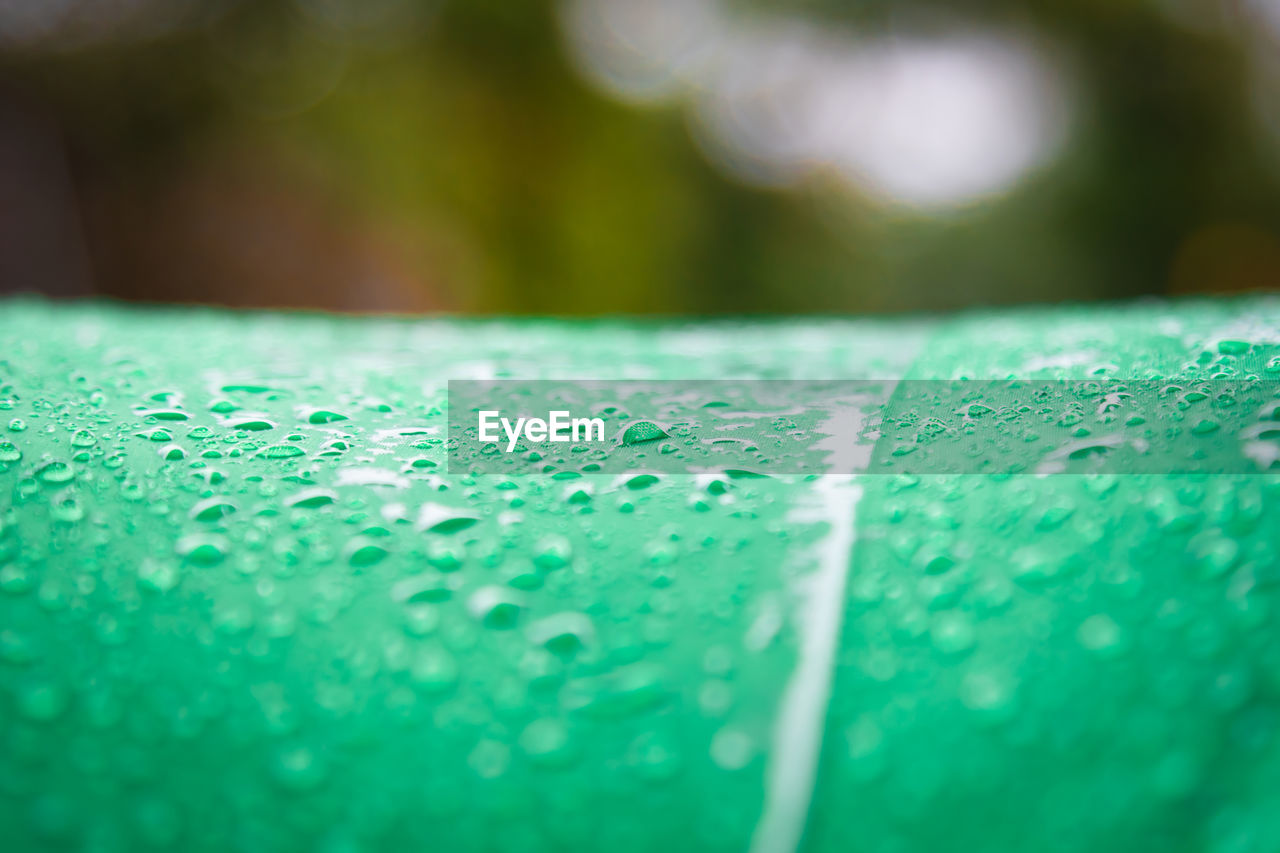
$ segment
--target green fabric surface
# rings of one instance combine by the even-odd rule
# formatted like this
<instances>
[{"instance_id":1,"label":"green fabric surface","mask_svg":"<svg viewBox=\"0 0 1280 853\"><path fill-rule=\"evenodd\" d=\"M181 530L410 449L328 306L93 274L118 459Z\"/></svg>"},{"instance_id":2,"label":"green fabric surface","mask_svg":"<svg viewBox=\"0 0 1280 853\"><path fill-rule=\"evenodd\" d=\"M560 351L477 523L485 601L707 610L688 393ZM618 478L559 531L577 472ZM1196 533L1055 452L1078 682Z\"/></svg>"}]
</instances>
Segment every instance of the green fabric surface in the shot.
<instances>
[{"instance_id":1,"label":"green fabric surface","mask_svg":"<svg viewBox=\"0 0 1280 853\"><path fill-rule=\"evenodd\" d=\"M938 475L725 477L671 474L640 482L447 472L447 380L471 378L1119 378L1246 381L1280 377L1280 301L1262 299L1066 308L914 319L663 322L355 318L12 301L0 305L0 844L4 850L645 850L864 851L1165 850L1240 853L1280 849L1280 639L1274 601L1280 576L1280 479L1275 475Z\"/></svg>"}]
</instances>

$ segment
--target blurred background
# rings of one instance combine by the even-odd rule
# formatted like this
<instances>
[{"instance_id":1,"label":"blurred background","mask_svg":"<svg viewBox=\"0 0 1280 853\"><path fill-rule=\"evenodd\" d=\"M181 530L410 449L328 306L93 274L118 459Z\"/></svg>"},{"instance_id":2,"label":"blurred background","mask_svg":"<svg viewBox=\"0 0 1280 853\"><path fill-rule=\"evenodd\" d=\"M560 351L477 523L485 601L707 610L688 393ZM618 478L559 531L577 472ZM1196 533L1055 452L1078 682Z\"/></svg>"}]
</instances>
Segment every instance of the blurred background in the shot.
<instances>
[{"instance_id":1,"label":"blurred background","mask_svg":"<svg viewBox=\"0 0 1280 853\"><path fill-rule=\"evenodd\" d=\"M554 314L880 312L1203 292L1228 293L1280 287L1280 0L656 0L0 0L0 292L365 311L447 311Z\"/></svg>"}]
</instances>

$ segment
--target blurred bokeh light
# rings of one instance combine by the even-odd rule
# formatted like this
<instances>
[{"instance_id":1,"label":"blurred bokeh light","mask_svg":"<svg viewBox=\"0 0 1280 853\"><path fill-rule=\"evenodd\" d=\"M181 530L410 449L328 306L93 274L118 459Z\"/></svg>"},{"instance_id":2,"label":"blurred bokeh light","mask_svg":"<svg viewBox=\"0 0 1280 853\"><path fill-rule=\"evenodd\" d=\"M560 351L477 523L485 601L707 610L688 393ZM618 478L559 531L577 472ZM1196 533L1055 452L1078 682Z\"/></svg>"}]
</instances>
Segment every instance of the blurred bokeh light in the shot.
<instances>
[{"instance_id":1,"label":"blurred bokeh light","mask_svg":"<svg viewBox=\"0 0 1280 853\"><path fill-rule=\"evenodd\" d=\"M637 4L619 0L573 0L563 8L573 56L586 76L617 97L644 101L675 96L688 97L696 131L705 142L709 157L735 177L762 186L787 186L824 172L884 198L918 207L941 208L1004 190L1029 169L1047 159L1059 142L1067 112L1063 82L1031 43L1005 35L963 32L921 37L891 35L859 39L819 29L811 18L797 17L734 20L710 0Z\"/></svg>"},{"instance_id":2,"label":"blurred bokeh light","mask_svg":"<svg viewBox=\"0 0 1280 853\"><path fill-rule=\"evenodd\" d=\"M886 2L690 0L0 0L0 287L3 291L347 310L498 312L554 314L935 311L967 306L1276 288L1280 281L1280 4L1274 0L1182 0Z\"/></svg>"}]
</instances>

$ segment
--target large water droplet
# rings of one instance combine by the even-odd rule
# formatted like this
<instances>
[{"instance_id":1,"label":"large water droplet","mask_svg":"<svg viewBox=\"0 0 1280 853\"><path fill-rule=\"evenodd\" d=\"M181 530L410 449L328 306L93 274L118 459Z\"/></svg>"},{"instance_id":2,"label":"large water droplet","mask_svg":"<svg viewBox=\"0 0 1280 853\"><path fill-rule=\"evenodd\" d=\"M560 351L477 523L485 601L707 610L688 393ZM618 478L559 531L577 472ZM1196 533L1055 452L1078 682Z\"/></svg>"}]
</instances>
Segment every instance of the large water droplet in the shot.
<instances>
[{"instance_id":1,"label":"large water droplet","mask_svg":"<svg viewBox=\"0 0 1280 853\"><path fill-rule=\"evenodd\" d=\"M627 427L621 438L621 444L626 445L634 445L669 437L668 433L655 423L648 421L637 421Z\"/></svg>"}]
</instances>

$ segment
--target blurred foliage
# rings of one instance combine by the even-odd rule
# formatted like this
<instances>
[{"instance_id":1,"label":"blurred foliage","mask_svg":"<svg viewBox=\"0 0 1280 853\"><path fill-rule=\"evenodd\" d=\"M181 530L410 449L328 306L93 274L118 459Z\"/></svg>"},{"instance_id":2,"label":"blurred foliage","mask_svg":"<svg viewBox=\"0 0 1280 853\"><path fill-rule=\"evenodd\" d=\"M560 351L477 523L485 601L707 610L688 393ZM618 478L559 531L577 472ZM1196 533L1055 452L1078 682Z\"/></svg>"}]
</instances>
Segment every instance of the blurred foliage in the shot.
<instances>
[{"instance_id":1,"label":"blurred foliage","mask_svg":"<svg viewBox=\"0 0 1280 853\"><path fill-rule=\"evenodd\" d=\"M545 0L472 0L426 4L395 40L363 43L322 30L283 0L262 0L218 10L206 25L149 41L87 46L74 51L9 51L0 60L5 89L35 112L53 117L67 143L74 181L83 204L97 290L126 297L348 308L431 309L552 314L635 312L713 313L938 310L977 304L1126 297L1185 289L1234 290L1280 284L1280 181L1275 140L1260 134L1251 108L1247 59L1237 39L1218 31L1195 31L1139 0L961 1L742 3L756 10L798 12L872 31L998 23L1043 34L1075 75L1077 111L1065 154L1002 197L936 217L888 207L831 182L813 180L794 190L753 190L724 177L695 145L680 108L627 106L589 88L567 60L553 5ZM240 210L263 242L236 267L218 266L228 250L207 220L183 226L183 217L237 219ZM340 295L343 252L377 256L369 269L404 282L377 299L360 272ZM260 263L263 253L296 257L286 268ZM277 288L253 278L260 267L287 281ZM227 204L208 202L224 187ZM182 195L194 179L205 190Z\"/></svg>"}]
</instances>

